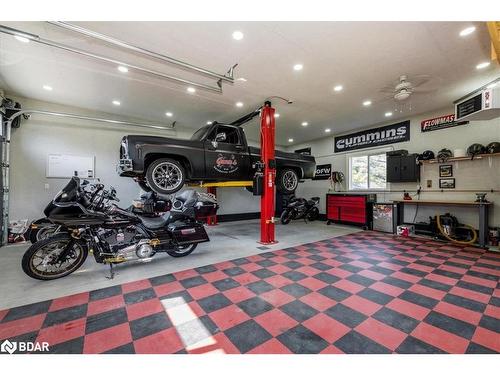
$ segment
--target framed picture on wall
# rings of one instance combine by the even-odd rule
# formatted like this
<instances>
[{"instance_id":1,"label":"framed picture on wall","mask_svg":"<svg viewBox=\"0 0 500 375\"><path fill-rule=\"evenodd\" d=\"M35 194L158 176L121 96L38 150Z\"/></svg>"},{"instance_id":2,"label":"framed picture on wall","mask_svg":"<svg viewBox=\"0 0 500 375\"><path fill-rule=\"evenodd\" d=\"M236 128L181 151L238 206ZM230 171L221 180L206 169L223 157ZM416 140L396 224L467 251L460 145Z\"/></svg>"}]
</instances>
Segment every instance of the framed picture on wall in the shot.
<instances>
[{"instance_id":1,"label":"framed picture on wall","mask_svg":"<svg viewBox=\"0 0 500 375\"><path fill-rule=\"evenodd\" d=\"M439 180L439 185L440 189L454 189L455 187L455 178L443 178Z\"/></svg>"},{"instance_id":2,"label":"framed picture on wall","mask_svg":"<svg viewBox=\"0 0 500 375\"><path fill-rule=\"evenodd\" d=\"M439 168L439 177L441 178L448 177L452 177L453 175L453 166L451 165L440 165Z\"/></svg>"}]
</instances>

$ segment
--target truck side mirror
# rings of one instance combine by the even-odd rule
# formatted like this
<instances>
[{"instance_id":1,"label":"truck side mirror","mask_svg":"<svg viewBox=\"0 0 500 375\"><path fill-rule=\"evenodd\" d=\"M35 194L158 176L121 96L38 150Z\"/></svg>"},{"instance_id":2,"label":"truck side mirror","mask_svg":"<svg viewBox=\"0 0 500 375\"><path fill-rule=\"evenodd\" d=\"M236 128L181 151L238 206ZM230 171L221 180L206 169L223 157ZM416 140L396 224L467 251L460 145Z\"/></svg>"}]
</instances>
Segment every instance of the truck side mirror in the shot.
<instances>
[{"instance_id":1,"label":"truck side mirror","mask_svg":"<svg viewBox=\"0 0 500 375\"><path fill-rule=\"evenodd\" d=\"M226 133L224 132L220 133L219 132L216 136L215 141L218 142L222 142L226 141Z\"/></svg>"}]
</instances>

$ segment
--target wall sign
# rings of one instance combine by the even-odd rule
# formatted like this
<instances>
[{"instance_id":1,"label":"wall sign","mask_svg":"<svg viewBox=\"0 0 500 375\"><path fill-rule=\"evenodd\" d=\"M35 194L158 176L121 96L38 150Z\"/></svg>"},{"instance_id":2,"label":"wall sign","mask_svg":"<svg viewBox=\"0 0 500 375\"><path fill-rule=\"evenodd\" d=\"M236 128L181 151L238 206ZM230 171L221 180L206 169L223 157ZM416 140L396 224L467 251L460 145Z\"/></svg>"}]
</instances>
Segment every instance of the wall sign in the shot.
<instances>
[{"instance_id":1,"label":"wall sign","mask_svg":"<svg viewBox=\"0 0 500 375\"><path fill-rule=\"evenodd\" d=\"M446 115L430 119L424 120L421 123L421 132L425 132L443 129L467 124L470 122L468 121L464 121L456 122L454 113L449 115Z\"/></svg>"},{"instance_id":2,"label":"wall sign","mask_svg":"<svg viewBox=\"0 0 500 375\"><path fill-rule=\"evenodd\" d=\"M334 152L341 152L372 147L401 142L410 141L410 121L405 121L399 123L350 134L336 137L334 139Z\"/></svg>"},{"instance_id":3,"label":"wall sign","mask_svg":"<svg viewBox=\"0 0 500 375\"><path fill-rule=\"evenodd\" d=\"M304 155L311 155L311 148L309 147L307 148L300 149L293 151L296 153Z\"/></svg>"},{"instance_id":4,"label":"wall sign","mask_svg":"<svg viewBox=\"0 0 500 375\"><path fill-rule=\"evenodd\" d=\"M325 164L321 165L317 165L316 168L315 174L313 178L313 180L325 180L330 178L331 172L331 164Z\"/></svg>"}]
</instances>

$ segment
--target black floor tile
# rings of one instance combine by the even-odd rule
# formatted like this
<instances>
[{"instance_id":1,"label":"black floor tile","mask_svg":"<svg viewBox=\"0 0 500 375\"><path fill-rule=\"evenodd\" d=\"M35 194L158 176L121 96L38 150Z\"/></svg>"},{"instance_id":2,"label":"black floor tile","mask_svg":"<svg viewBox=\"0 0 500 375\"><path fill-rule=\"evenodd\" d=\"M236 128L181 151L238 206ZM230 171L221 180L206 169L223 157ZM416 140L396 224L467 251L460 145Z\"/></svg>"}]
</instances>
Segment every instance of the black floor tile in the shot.
<instances>
[{"instance_id":1,"label":"black floor tile","mask_svg":"<svg viewBox=\"0 0 500 375\"><path fill-rule=\"evenodd\" d=\"M272 290L275 289L272 285L262 280L245 285L247 286L245 287L249 289L253 292L258 295Z\"/></svg>"},{"instance_id":2,"label":"black floor tile","mask_svg":"<svg viewBox=\"0 0 500 375\"><path fill-rule=\"evenodd\" d=\"M439 301L435 299L428 297L422 295L414 292L408 290L399 295L399 298L418 305L425 307L432 310Z\"/></svg>"},{"instance_id":3,"label":"black floor tile","mask_svg":"<svg viewBox=\"0 0 500 375\"><path fill-rule=\"evenodd\" d=\"M338 267L340 268L353 273L357 273L363 270L363 268L351 265L352 264L344 264ZM352 261L352 259L349 260Z\"/></svg>"},{"instance_id":4,"label":"black floor tile","mask_svg":"<svg viewBox=\"0 0 500 375\"><path fill-rule=\"evenodd\" d=\"M165 312L161 312L134 320L129 323L133 341L150 335L171 327L172 325Z\"/></svg>"},{"instance_id":5,"label":"black floor tile","mask_svg":"<svg viewBox=\"0 0 500 375\"><path fill-rule=\"evenodd\" d=\"M232 277L245 273L246 271L240 267L237 266L235 267L228 268L224 270L222 271L227 275Z\"/></svg>"},{"instance_id":6,"label":"black floor tile","mask_svg":"<svg viewBox=\"0 0 500 375\"><path fill-rule=\"evenodd\" d=\"M290 284L282 287L280 289L291 295L296 298L299 298L312 292L312 290L301 285L296 283L292 284Z\"/></svg>"},{"instance_id":7,"label":"black floor tile","mask_svg":"<svg viewBox=\"0 0 500 375\"><path fill-rule=\"evenodd\" d=\"M302 322L318 314L319 312L313 308L309 306L298 300L296 300L284 305L279 308L281 310L294 319L298 322Z\"/></svg>"},{"instance_id":8,"label":"black floor tile","mask_svg":"<svg viewBox=\"0 0 500 375\"><path fill-rule=\"evenodd\" d=\"M471 339L475 331L476 327L473 325L465 322L434 311L431 311L424 319L423 321L436 327L465 338L469 340Z\"/></svg>"},{"instance_id":9,"label":"black floor tile","mask_svg":"<svg viewBox=\"0 0 500 375\"><path fill-rule=\"evenodd\" d=\"M372 289L367 288L357 293L357 295L376 303L380 305L385 305L395 298L389 295Z\"/></svg>"},{"instance_id":10,"label":"black floor tile","mask_svg":"<svg viewBox=\"0 0 500 375\"><path fill-rule=\"evenodd\" d=\"M277 263L269 259L265 259L263 260L257 261L256 264L260 265L262 267L270 267L276 265Z\"/></svg>"},{"instance_id":11,"label":"black floor tile","mask_svg":"<svg viewBox=\"0 0 500 375\"><path fill-rule=\"evenodd\" d=\"M302 325L297 325L297 326L288 330L276 337L278 340L292 352L296 354L315 354L320 352L328 346L328 342L323 339Z\"/></svg>"},{"instance_id":12,"label":"black floor tile","mask_svg":"<svg viewBox=\"0 0 500 375\"><path fill-rule=\"evenodd\" d=\"M479 312L484 312L486 305L480 302L475 301L473 300L452 294L448 294L444 296L443 301L471 310Z\"/></svg>"},{"instance_id":13,"label":"black floor tile","mask_svg":"<svg viewBox=\"0 0 500 375\"><path fill-rule=\"evenodd\" d=\"M489 295L492 295L494 292L494 288L491 288L484 286L468 282L463 281L461 280L455 285L457 286L466 289L470 290Z\"/></svg>"},{"instance_id":14,"label":"black floor tile","mask_svg":"<svg viewBox=\"0 0 500 375\"><path fill-rule=\"evenodd\" d=\"M491 274L475 271L470 270L465 273L468 275L476 277L493 281L498 281L498 276L493 275Z\"/></svg>"},{"instance_id":15,"label":"black floor tile","mask_svg":"<svg viewBox=\"0 0 500 375\"><path fill-rule=\"evenodd\" d=\"M367 319L367 316L356 311L348 307L341 304L338 304L326 310L324 313L336 320L351 328L355 327Z\"/></svg>"},{"instance_id":16,"label":"black floor tile","mask_svg":"<svg viewBox=\"0 0 500 375\"><path fill-rule=\"evenodd\" d=\"M460 279L462 276L462 274L457 273L440 269L436 269L431 272L431 273L447 277L455 279Z\"/></svg>"},{"instance_id":17,"label":"black floor tile","mask_svg":"<svg viewBox=\"0 0 500 375\"><path fill-rule=\"evenodd\" d=\"M245 353L262 344L272 338L272 335L270 334L263 328L253 320L248 320L225 331L224 333L229 339L238 349L241 353Z\"/></svg>"},{"instance_id":18,"label":"black floor tile","mask_svg":"<svg viewBox=\"0 0 500 375\"><path fill-rule=\"evenodd\" d=\"M195 272L196 271L200 274L204 274L213 272L217 271L217 268L215 266L211 265L205 265L207 266L203 266L195 268Z\"/></svg>"},{"instance_id":19,"label":"black floor tile","mask_svg":"<svg viewBox=\"0 0 500 375\"><path fill-rule=\"evenodd\" d=\"M313 277L324 282L328 284L332 284L340 280L341 278L330 274L325 272L320 272L322 273L315 274Z\"/></svg>"},{"instance_id":20,"label":"black floor tile","mask_svg":"<svg viewBox=\"0 0 500 375\"><path fill-rule=\"evenodd\" d=\"M500 334L500 319L497 319L493 317L487 315L483 315L478 325L489 330L498 333L496 334ZM500 342L500 338L499 336L499 340Z\"/></svg>"},{"instance_id":21,"label":"black floor tile","mask_svg":"<svg viewBox=\"0 0 500 375\"><path fill-rule=\"evenodd\" d=\"M112 310L98 314L87 317L86 326L86 334L88 334L124 323L128 321L127 313L125 307L120 308Z\"/></svg>"},{"instance_id":22,"label":"black floor tile","mask_svg":"<svg viewBox=\"0 0 500 375\"><path fill-rule=\"evenodd\" d=\"M416 327L420 323L417 320L407 316L385 307L376 312L372 317L376 319L385 324L404 332L408 334L412 332Z\"/></svg>"},{"instance_id":23,"label":"black floor tile","mask_svg":"<svg viewBox=\"0 0 500 375\"><path fill-rule=\"evenodd\" d=\"M102 354L135 354L135 349L133 343L129 343L112 349L105 352Z\"/></svg>"},{"instance_id":24,"label":"black floor tile","mask_svg":"<svg viewBox=\"0 0 500 375\"><path fill-rule=\"evenodd\" d=\"M58 310L53 312L49 312L44 320L43 327L48 327L68 322L74 320L82 318L86 316L88 304L83 304L81 305L75 306Z\"/></svg>"},{"instance_id":25,"label":"black floor tile","mask_svg":"<svg viewBox=\"0 0 500 375\"><path fill-rule=\"evenodd\" d=\"M160 297L160 300L165 300L177 298L181 298L185 304L186 303L193 301L193 299L191 295L185 290L181 290L181 291L176 292L163 296Z\"/></svg>"},{"instance_id":26,"label":"black floor tile","mask_svg":"<svg viewBox=\"0 0 500 375\"><path fill-rule=\"evenodd\" d=\"M147 288L149 289L145 289L132 292L125 294L124 295L124 299L126 304L132 304L145 301L154 298L156 298L156 294L153 288Z\"/></svg>"},{"instance_id":27,"label":"black floor tile","mask_svg":"<svg viewBox=\"0 0 500 375\"><path fill-rule=\"evenodd\" d=\"M226 297L222 294L221 293L214 295L203 298L197 301L198 303L206 313L210 313L228 306L232 304L232 302Z\"/></svg>"},{"instance_id":28,"label":"black floor tile","mask_svg":"<svg viewBox=\"0 0 500 375\"><path fill-rule=\"evenodd\" d=\"M250 272L254 275L259 278L263 279L276 275L276 273L269 270L265 268L257 270Z\"/></svg>"},{"instance_id":29,"label":"black floor tile","mask_svg":"<svg viewBox=\"0 0 500 375\"><path fill-rule=\"evenodd\" d=\"M400 345L395 351L396 353L405 354L444 354L447 353L433 346L411 336L408 336Z\"/></svg>"},{"instance_id":30,"label":"black floor tile","mask_svg":"<svg viewBox=\"0 0 500 375\"><path fill-rule=\"evenodd\" d=\"M309 258L307 259L313 260L317 262L320 262L325 260L328 259L320 255L314 254L306 257Z\"/></svg>"},{"instance_id":31,"label":"black floor tile","mask_svg":"<svg viewBox=\"0 0 500 375\"><path fill-rule=\"evenodd\" d=\"M90 301L93 301L111 297L122 293L122 289L120 285L118 285L95 290L90 292L90 298L89 296Z\"/></svg>"},{"instance_id":32,"label":"black floor tile","mask_svg":"<svg viewBox=\"0 0 500 375\"><path fill-rule=\"evenodd\" d=\"M300 256L294 253L290 253L283 256L286 258L292 260L299 259L300 257Z\"/></svg>"},{"instance_id":33,"label":"black floor tile","mask_svg":"<svg viewBox=\"0 0 500 375\"><path fill-rule=\"evenodd\" d=\"M295 269L299 268L303 266L303 264L293 260L292 261L284 262L283 265L291 269Z\"/></svg>"},{"instance_id":34,"label":"black floor tile","mask_svg":"<svg viewBox=\"0 0 500 375\"><path fill-rule=\"evenodd\" d=\"M466 354L498 354L497 352L485 347L480 345L473 342L470 342L468 347L466 351Z\"/></svg>"},{"instance_id":35,"label":"black floor tile","mask_svg":"<svg viewBox=\"0 0 500 375\"><path fill-rule=\"evenodd\" d=\"M411 268L406 267L404 268L403 268L399 271L401 272L412 275L420 277L424 277L429 273L422 271Z\"/></svg>"},{"instance_id":36,"label":"black floor tile","mask_svg":"<svg viewBox=\"0 0 500 375\"><path fill-rule=\"evenodd\" d=\"M449 285L435 281L423 278L416 283L422 285L438 290L448 292L452 287Z\"/></svg>"},{"instance_id":37,"label":"black floor tile","mask_svg":"<svg viewBox=\"0 0 500 375\"><path fill-rule=\"evenodd\" d=\"M351 331L345 335L335 342L333 344L344 352L348 354L387 354L392 352L392 351L359 333L355 331Z\"/></svg>"},{"instance_id":38,"label":"black floor tile","mask_svg":"<svg viewBox=\"0 0 500 375\"><path fill-rule=\"evenodd\" d=\"M327 264L319 262L317 262L310 265L310 267L312 267L320 271L325 271L329 270L333 268L334 267Z\"/></svg>"},{"instance_id":39,"label":"black floor tile","mask_svg":"<svg viewBox=\"0 0 500 375\"><path fill-rule=\"evenodd\" d=\"M274 307L266 301L257 296L252 298L248 299L237 304L237 306L243 310L246 314L253 318L257 316L273 309Z\"/></svg>"},{"instance_id":40,"label":"black floor tile","mask_svg":"<svg viewBox=\"0 0 500 375\"><path fill-rule=\"evenodd\" d=\"M346 279L352 282L368 287L377 281L357 274L354 274L349 276Z\"/></svg>"},{"instance_id":41,"label":"black floor tile","mask_svg":"<svg viewBox=\"0 0 500 375\"><path fill-rule=\"evenodd\" d=\"M339 302L347 298L352 295L352 294L346 291L333 286L329 285L317 291L319 293L329 298L338 302Z\"/></svg>"},{"instance_id":42,"label":"black floor tile","mask_svg":"<svg viewBox=\"0 0 500 375\"><path fill-rule=\"evenodd\" d=\"M60 343L61 344L50 345L49 350L49 354L80 354L83 352L84 338L83 336L71 340Z\"/></svg>"},{"instance_id":43,"label":"black floor tile","mask_svg":"<svg viewBox=\"0 0 500 375\"><path fill-rule=\"evenodd\" d=\"M247 264L251 262L248 259L244 258L239 258L237 259L232 260L232 263L238 266L245 264Z\"/></svg>"},{"instance_id":44,"label":"black floor tile","mask_svg":"<svg viewBox=\"0 0 500 375\"><path fill-rule=\"evenodd\" d=\"M153 286L156 286L169 283L174 281L176 280L174 276L171 274L166 274L168 275L163 275L151 278L149 280Z\"/></svg>"},{"instance_id":45,"label":"black floor tile","mask_svg":"<svg viewBox=\"0 0 500 375\"><path fill-rule=\"evenodd\" d=\"M240 284L240 283L231 278L225 278L227 279L218 280L214 282L212 282L212 285L220 291L222 292L231 289L235 288L241 285Z\"/></svg>"},{"instance_id":46,"label":"black floor tile","mask_svg":"<svg viewBox=\"0 0 500 375\"><path fill-rule=\"evenodd\" d=\"M266 252L268 253L264 253L258 254L262 257L267 258L273 258L277 256L277 254L273 252Z\"/></svg>"},{"instance_id":47,"label":"black floor tile","mask_svg":"<svg viewBox=\"0 0 500 375\"><path fill-rule=\"evenodd\" d=\"M181 285L186 289L196 287L207 283L207 281L201 276L194 276L196 277L191 277L180 281Z\"/></svg>"},{"instance_id":48,"label":"black floor tile","mask_svg":"<svg viewBox=\"0 0 500 375\"><path fill-rule=\"evenodd\" d=\"M11 308L5 317L3 318L2 323L24 318L37 315L44 313L48 311L52 301L48 300L50 301L46 301L18 307Z\"/></svg>"},{"instance_id":49,"label":"black floor tile","mask_svg":"<svg viewBox=\"0 0 500 375\"><path fill-rule=\"evenodd\" d=\"M388 276L381 280L382 282L398 287L403 289L407 289L411 287L413 284L407 281L396 278L397 277Z\"/></svg>"},{"instance_id":50,"label":"black floor tile","mask_svg":"<svg viewBox=\"0 0 500 375\"><path fill-rule=\"evenodd\" d=\"M374 267L370 267L369 270L382 274L387 276L390 275L396 271L390 269L378 266L372 266Z\"/></svg>"},{"instance_id":51,"label":"black floor tile","mask_svg":"<svg viewBox=\"0 0 500 375\"><path fill-rule=\"evenodd\" d=\"M287 278L293 281L298 281L308 277L306 275L300 272L296 271L288 271L284 273L283 272L282 276Z\"/></svg>"}]
</instances>

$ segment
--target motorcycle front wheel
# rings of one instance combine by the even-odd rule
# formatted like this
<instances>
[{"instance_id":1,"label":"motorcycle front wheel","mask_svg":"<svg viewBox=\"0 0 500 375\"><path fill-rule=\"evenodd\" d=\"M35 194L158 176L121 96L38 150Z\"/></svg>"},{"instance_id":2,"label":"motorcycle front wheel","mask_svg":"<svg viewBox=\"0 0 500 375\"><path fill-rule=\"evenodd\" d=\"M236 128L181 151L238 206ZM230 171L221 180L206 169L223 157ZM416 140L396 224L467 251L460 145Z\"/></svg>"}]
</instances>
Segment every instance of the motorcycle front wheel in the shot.
<instances>
[{"instance_id":1,"label":"motorcycle front wheel","mask_svg":"<svg viewBox=\"0 0 500 375\"><path fill-rule=\"evenodd\" d=\"M197 243L193 243L195 244L181 245L177 245L174 249L170 250L167 251L168 254L173 257L183 257L188 255L193 252L196 248L197 247Z\"/></svg>"},{"instance_id":2,"label":"motorcycle front wheel","mask_svg":"<svg viewBox=\"0 0 500 375\"><path fill-rule=\"evenodd\" d=\"M38 228L30 230L30 242L33 244L40 241L48 238L52 236L58 232L59 227L58 225L50 224L45 224L47 225L42 225Z\"/></svg>"},{"instance_id":3,"label":"motorcycle front wheel","mask_svg":"<svg viewBox=\"0 0 500 375\"><path fill-rule=\"evenodd\" d=\"M88 250L84 241L74 239L67 233L60 233L35 243L27 249L22 259L22 270L29 276L35 279L42 280L52 280L66 276L77 270L84 262L88 254Z\"/></svg>"},{"instance_id":4,"label":"motorcycle front wheel","mask_svg":"<svg viewBox=\"0 0 500 375\"><path fill-rule=\"evenodd\" d=\"M281 222L283 225L287 225L292 219L292 212L288 210L285 209L282 213L280 217Z\"/></svg>"}]
</instances>

